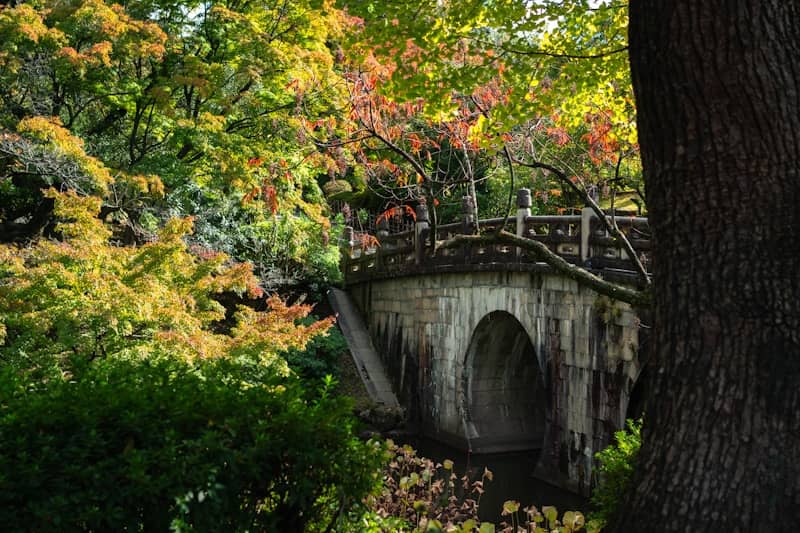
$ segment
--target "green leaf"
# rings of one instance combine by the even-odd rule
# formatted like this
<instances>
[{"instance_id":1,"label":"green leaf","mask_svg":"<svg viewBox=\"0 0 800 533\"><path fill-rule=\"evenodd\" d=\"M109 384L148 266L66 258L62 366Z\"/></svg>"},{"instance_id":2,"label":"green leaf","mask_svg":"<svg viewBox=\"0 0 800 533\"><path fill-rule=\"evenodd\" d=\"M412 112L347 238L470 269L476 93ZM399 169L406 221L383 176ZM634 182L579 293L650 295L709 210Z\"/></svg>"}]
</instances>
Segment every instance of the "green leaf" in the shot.
<instances>
[{"instance_id":1,"label":"green leaf","mask_svg":"<svg viewBox=\"0 0 800 533\"><path fill-rule=\"evenodd\" d=\"M520 505L518 501L510 500L504 501L502 515L509 515L515 513L519 510Z\"/></svg>"},{"instance_id":2,"label":"green leaf","mask_svg":"<svg viewBox=\"0 0 800 533\"><path fill-rule=\"evenodd\" d=\"M461 529L466 532L471 532L475 527L476 529L477 525L476 520L472 519L467 520L461 524Z\"/></svg>"},{"instance_id":3,"label":"green leaf","mask_svg":"<svg viewBox=\"0 0 800 533\"><path fill-rule=\"evenodd\" d=\"M491 523L487 522L483 522L480 527L479 529L479 533L495 533L495 525Z\"/></svg>"}]
</instances>

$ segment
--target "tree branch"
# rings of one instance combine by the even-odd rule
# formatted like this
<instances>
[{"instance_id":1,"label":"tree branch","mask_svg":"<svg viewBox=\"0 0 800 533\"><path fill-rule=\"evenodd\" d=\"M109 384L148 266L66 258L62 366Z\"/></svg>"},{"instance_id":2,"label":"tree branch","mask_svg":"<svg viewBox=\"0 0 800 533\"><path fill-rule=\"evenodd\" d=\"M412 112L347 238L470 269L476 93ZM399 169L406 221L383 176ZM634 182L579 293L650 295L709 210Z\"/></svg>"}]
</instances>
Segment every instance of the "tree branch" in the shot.
<instances>
[{"instance_id":1,"label":"tree branch","mask_svg":"<svg viewBox=\"0 0 800 533\"><path fill-rule=\"evenodd\" d=\"M611 223L608 217L590 195L583 189L576 184L561 170L551 165L536 161L529 163L517 159L514 161L523 166L530 168L537 168L546 170L557 176L561 181L565 183L581 196L592 209L603 224L607 231L613 235L621 243L627 254L633 262L638 274L646 286L650 286L651 282L649 274L642 264L637 253L636 253L627 237L618 228L615 223Z\"/></svg>"},{"instance_id":2,"label":"tree branch","mask_svg":"<svg viewBox=\"0 0 800 533\"><path fill-rule=\"evenodd\" d=\"M388 139L379 133L378 133L377 128L370 128L362 122L362 124L371 135L381 141L386 146L409 163L420 176L426 179L428 178L427 172L425 170L419 162L405 150Z\"/></svg>"},{"instance_id":3,"label":"tree branch","mask_svg":"<svg viewBox=\"0 0 800 533\"><path fill-rule=\"evenodd\" d=\"M578 266L571 264L550 250L545 244L528 238L520 237L503 230L499 234L471 235L458 235L440 244L437 248L449 248L467 244L475 245L508 244L533 252L537 258L551 267L559 273L599 293L619 301L625 302L635 306L649 306L651 302L649 288L639 291L607 281Z\"/></svg>"},{"instance_id":4,"label":"tree branch","mask_svg":"<svg viewBox=\"0 0 800 533\"><path fill-rule=\"evenodd\" d=\"M503 147L503 151L509 170L510 182L509 191L509 195L505 212L504 220L498 228L497 231L498 235L503 230L508 222L510 212L513 206L513 200L515 189L515 173L513 165L513 158L508 147L504 143Z\"/></svg>"},{"instance_id":5,"label":"tree branch","mask_svg":"<svg viewBox=\"0 0 800 533\"><path fill-rule=\"evenodd\" d=\"M521 55L541 56L557 58L574 59L598 59L619 53L624 52L628 50L628 46L621 47L603 52L592 54L575 54L552 52L541 50L521 50L503 46L502 50L509 53Z\"/></svg>"}]
</instances>

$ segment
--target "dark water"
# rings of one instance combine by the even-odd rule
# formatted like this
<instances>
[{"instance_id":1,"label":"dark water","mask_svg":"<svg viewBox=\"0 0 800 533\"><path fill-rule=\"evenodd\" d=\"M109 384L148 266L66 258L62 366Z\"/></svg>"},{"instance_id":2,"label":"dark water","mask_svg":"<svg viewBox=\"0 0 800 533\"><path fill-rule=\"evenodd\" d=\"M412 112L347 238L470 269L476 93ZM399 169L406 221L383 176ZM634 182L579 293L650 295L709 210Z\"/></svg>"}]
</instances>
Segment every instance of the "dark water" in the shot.
<instances>
[{"instance_id":1,"label":"dark water","mask_svg":"<svg viewBox=\"0 0 800 533\"><path fill-rule=\"evenodd\" d=\"M480 499L479 519L497 524L503 519L501 515L503 503L508 500L517 500L522 508L532 504L540 508L546 505L556 506L560 514L568 510L587 512L589 507L588 501L583 497L549 484L533 476L538 454L534 451L479 455L472 454L424 437L413 437L405 440L417 450L417 454L439 462L448 459L454 461L456 473L460 476L468 469L473 479L479 479L485 467L493 472L493 481L486 481L484 486L485 492Z\"/></svg>"}]
</instances>

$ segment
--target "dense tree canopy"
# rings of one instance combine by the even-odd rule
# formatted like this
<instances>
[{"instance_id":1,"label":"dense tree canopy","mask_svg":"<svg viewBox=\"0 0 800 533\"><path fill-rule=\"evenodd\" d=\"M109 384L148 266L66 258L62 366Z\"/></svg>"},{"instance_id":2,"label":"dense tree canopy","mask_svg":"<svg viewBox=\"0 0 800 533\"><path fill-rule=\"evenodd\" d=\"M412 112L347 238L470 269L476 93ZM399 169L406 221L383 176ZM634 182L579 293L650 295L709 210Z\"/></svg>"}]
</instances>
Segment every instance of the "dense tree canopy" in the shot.
<instances>
[{"instance_id":1,"label":"dense tree canopy","mask_svg":"<svg viewBox=\"0 0 800 533\"><path fill-rule=\"evenodd\" d=\"M296 279L335 280L336 255L326 251L329 241L321 194L315 177L319 171L314 148L302 141L301 117L324 117L335 111L339 93L334 44L342 29L341 14L328 2L187 3L135 2L116 4L94 1L66 3L32 2L4 8L0 14L0 172L2 179L0 217L2 240L23 240L47 228L53 203L38 192L49 185L103 197L103 217L110 217L126 231L117 235L129 242L142 242L172 215L196 215L196 242L254 262L265 282L275 285Z\"/></svg>"}]
</instances>

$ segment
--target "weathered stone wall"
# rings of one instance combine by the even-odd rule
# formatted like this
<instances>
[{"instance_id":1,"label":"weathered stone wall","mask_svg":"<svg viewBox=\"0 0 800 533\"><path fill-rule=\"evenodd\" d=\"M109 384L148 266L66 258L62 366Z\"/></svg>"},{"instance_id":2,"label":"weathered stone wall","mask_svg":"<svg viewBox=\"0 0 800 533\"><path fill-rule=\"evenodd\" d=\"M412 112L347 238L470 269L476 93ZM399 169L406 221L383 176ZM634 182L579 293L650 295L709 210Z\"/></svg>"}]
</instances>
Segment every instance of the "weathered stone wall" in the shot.
<instances>
[{"instance_id":1,"label":"weathered stone wall","mask_svg":"<svg viewBox=\"0 0 800 533\"><path fill-rule=\"evenodd\" d=\"M622 427L632 385L639 372L638 349L638 319L627 304L612 301L555 274L515 272L478 272L413 276L356 284L347 288L363 314L376 347L390 373L396 393L427 435L467 448L475 432L467 399L475 362L466 364L472 340L479 337L490 350L492 342L476 334L476 328L488 314L499 311L513 315L530 338L539 372L526 374L540 376L545 391L535 397L545 402L542 447L539 474L550 481L583 493L589 492L593 456L610 442L614 431ZM519 373L510 368L504 373L510 377Z\"/></svg>"}]
</instances>

